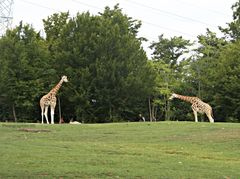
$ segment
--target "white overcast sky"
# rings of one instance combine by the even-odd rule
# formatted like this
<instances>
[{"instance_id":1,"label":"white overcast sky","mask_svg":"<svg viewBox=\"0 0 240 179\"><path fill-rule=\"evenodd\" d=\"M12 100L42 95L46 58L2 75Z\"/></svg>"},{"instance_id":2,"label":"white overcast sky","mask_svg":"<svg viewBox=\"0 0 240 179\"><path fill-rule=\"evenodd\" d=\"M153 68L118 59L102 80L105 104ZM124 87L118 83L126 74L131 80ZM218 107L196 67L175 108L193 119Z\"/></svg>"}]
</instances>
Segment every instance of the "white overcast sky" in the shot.
<instances>
[{"instance_id":1,"label":"white overcast sky","mask_svg":"<svg viewBox=\"0 0 240 179\"><path fill-rule=\"evenodd\" d=\"M142 45L147 52L149 56L151 52L147 48L152 41L157 41L159 35L164 34L165 37L182 36L186 39L192 40L192 41L196 40L197 35L205 34L207 28L215 32L218 32L218 26L226 26L226 23L232 21L232 11L231 6L238 0L146 0L87 0L37 0L15 0L12 8L13 12L13 20L12 27L18 25L21 20L25 23L29 23L37 30L42 30L43 26L42 19L46 18L50 15L57 12L64 12L69 11L72 17L78 12L84 12L88 11L92 14L96 14L103 11L106 6L112 8L115 4L119 3L124 13L133 18L142 21L142 26L138 35L146 38L150 41Z\"/></svg>"}]
</instances>

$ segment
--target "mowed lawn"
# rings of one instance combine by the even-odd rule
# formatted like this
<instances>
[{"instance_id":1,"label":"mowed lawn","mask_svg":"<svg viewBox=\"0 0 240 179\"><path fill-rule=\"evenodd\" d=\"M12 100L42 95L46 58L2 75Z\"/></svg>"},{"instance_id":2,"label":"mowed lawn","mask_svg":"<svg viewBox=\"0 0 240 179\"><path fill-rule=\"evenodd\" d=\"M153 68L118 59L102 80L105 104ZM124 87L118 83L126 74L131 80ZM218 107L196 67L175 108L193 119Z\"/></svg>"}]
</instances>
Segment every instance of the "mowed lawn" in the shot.
<instances>
[{"instance_id":1,"label":"mowed lawn","mask_svg":"<svg viewBox=\"0 0 240 179\"><path fill-rule=\"evenodd\" d=\"M142 122L137 123L86 124L76 125L65 124L63 125L58 124L52 125L13 123L0 123L0 179L11 178L92 178L138 178L155 179L162 178L166 179L179 178L210 178L212 179L217 178L236 179L240 178L240 124L228 123L216 123L172 122L143 123Z\"/></svg>"}]
</instances>

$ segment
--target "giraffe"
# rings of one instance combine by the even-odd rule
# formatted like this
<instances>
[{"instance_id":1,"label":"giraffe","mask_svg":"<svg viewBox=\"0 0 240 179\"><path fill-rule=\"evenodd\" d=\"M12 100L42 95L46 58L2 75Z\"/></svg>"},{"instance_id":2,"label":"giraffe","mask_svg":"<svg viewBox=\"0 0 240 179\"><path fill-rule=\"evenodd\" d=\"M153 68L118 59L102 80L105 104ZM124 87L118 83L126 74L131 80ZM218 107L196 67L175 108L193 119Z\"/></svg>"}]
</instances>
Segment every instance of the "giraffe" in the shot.
<instances>
[{"instance_id":1,"label":"giraffe","mask_svg":"<svg viewBox=\"0 0 240 179\"><path fill-rule=\"evenodd\" d=\"M42 123L43 125L44 116L44 114L47 122L47 124L49 124L48 117L48 108L50 105L51 113L51 124L54 124L54 112L57 100L56 95L58 91L62 85L63 82L68 82L67 76L62 76L62 77L58 84L47 94L43 96L40 100L41 114L42 119Z\"/></svg>"},{"instance_id":2,"label":"giraffe","mask_svg":"<svg viewBox=\"0 0 240 179\"><path fill-rule=\"evenodd\" d=\"M204 102L200 99L197 97L195 97L185 96L173 93L169 99L172 100L173 98L177 98L184 101L190 102L193 105L191 106L194 114L195 120L195 122L198 122L198 119L197 112L201 113L205 113L206 114L208 118L211 123L214 123L213 115L212 111L212 107L208 104Z\"/></svg>"}]
</instances>

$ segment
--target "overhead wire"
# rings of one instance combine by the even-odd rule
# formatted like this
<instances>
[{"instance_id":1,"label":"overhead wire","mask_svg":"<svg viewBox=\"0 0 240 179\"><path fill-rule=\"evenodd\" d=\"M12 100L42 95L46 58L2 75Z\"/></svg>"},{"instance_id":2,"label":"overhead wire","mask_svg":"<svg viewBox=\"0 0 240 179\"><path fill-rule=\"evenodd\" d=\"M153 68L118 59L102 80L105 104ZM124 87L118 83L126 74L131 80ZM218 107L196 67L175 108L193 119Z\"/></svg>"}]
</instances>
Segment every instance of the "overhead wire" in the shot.
<instances>
[{"instance_id":1,"label":"overhead wire","mask_svg":"<svg viewBox=\"0 0 240 179\"><path fill-rule=\"evenodd\" d=\"M194 38L196 37L192 34L191 34L184 32L174 29L159 25L159 24L154 23L144 20L139 20L142 22L151 26L158 27L156 28L164 29L170 31L186 36L193 38ZM62 12L58 9L53 8L46 6L45 6L41 4L26 0L21 0L21 1L31 5L39 7L50 10L56 12ZM100 10L101 10L103 9L97 6L93 5L83 2L82 2L78 0L71 0L72 2L86 6L92 8ZM150 8L150 6L148 6L146 7ZM129 0L127 1L132 1L130 0ZM153 8L154 9L156 10L157 9ZM138 2L137 4L139 4Z\"/></svg>"},{"instance_id":2,"label":"overhead wire","mask_svg":"<svg viewBox=\"0 0 240 179\"><path fill-rule=\"evenodd\" d=\"M183 0L172 0L178 2L179 3L180 1L181 4L185 4L185 5L194 7L199 9L199 8L207 11L213 13L224 16L227 16L227 14L220 11L215 10L208 8L195 4L187 2Z\"/></svg>"},{"instance_id":3,"label":"overhead wire","mask_svg":"<svg viewBox=\"0 0 240 179\"><path fill-rule=\"evenodd\" d=\"M178 33L184 35L194 38L196 37L192 34L180 31L166 27L159 25L151 23L146 21L142 21L142 22L152 26L156 26L155 27L167 30Z\"/></svg>"},{"instance_id":4,"label":"overhead wire","mask_svg":"<svg viewBox=\"0 0 240 179\"><path fill-rule=\"evenodd\" d=\"M47 7L49 6L45 6L41 4L26 0L19 0L25 3L30 4L34 6L40 7L46 9L53 11L61 12L62 11L53 8Z\"/></svg>"},{"instance_id":5,"label":"overhead wire","mask_svg":"<svg viewBox=\"0 0 240 179\"><path fill-rule=\"evenodd\" d=\"M77 0L71 0L71 1L85 6L93 8L100 10L101 10L103 9L96 6L85 3L81 2Z\"/></svg>"},{"instance_id":6,"label":"overhead wire","mask_svg":"<svg viewBox=\"0 0 240 179\"><path fill-rule=\"evenodd\" d=\"M135 4L135 5L150 9L154 11L159 13L163 13L174 17L177 18L179 18L186 21L189 21L197 23L204 25L216 27L214 26L213 25L199 20L192 18L184 16L168 11L160 9L155 7L149 6L145 4L140 3L132 0L125 0L128 1L130 3Z\"/></svg>"},{"instance_id":7,"label":"overhead wire","mask_svg":"<svg viewBox=\"0 0 240 179\"><path fill-rule=\"evenodd\" d=\"M184 35L188 36L192 38L193 36L194 38L196 37L192 34L191 34L184 32L174 29L162 26L161 25L150 22L143 20L139 20L142 22L149 25L159 28L167 30L178 33ZM96 6L93 6L86 3L84 3L78 0L71 0L79 4L86 5L84 6L92 7L96 9L102 9Z\"/></svg>"}]
</instances>

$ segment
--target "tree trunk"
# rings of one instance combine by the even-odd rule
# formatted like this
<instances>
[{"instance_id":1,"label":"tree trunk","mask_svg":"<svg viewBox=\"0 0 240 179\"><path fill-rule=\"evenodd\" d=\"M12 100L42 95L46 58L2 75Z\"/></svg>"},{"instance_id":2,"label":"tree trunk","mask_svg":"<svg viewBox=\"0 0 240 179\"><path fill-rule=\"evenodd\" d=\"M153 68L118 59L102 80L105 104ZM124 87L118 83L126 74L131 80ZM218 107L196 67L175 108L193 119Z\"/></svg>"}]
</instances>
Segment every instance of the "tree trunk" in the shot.
<instances>
[{"instance_id":1,"label":"tree trunk","mask_svg":"<svg viewBox=\"0 0 240 179\"><path fill-rule=\"evenodd\" d=\"M165 120L168 121L170 120L170 114L169 116L170 110L170 106L169 101L166 97L164 100L165 100Z\"/></svg>"},{"instance_id":2,"label":"tree trunk","mask_svg":"<svg viewBox=\"0 0 240 179\"><path fill-rule=\"evenodd\" d=\"M149 118L152 123L152 116L151 105L150 96L148 100L149 106Z\"/></svg>"},{"instance_id":3,"label":"tree trunk","mask_svg":"<svg viewBox=\"0 0 240 179\"><path fill-rule=\"evenodd\" d=\"M170 118L170 104L168 98L167 100L167 119L169 122Z\"/></svg>"},{"instance_id":4,"label":"tree trunk","mask_svg":"<svg viewBox=\"0 0 240 179\"><path fill-rule=\"evenodd\" d=\"M152 104L152 108L151 113L152 111L151 117L152 115L152 121L156 121L155 110L155 106L156 105Z\"/></svg>"},{"instance_id":5,"label":"tree trunk","mask_svg":"<svg viewBox=\"0 0 240 179\"><path fill-rule=\"evenodd\" d=\"M109 106L109 118L111 122L113 121L113 117L111 103Z\"/></svg>"},{"instance_id":6,"label":"tree trunk","mask_svg":"<svg viewBox=\"0 0 240 179\"><path fill-rule=\"evenodd\" d=\"M17 120L15 108L14 104L12 105L12 109L14 120L16 123L17 121Z\"/></svg>"},{"instance_id":7,"label":"tree trunk","mask_svg":"<svg viewBox=\"0 0 240 179\"><path fill-rule=\"evenodd\" d=\"M158 109L156 105L155 109L154 116L155 123L157 120L157 113Z\"/></svg>"}]
</instances>

